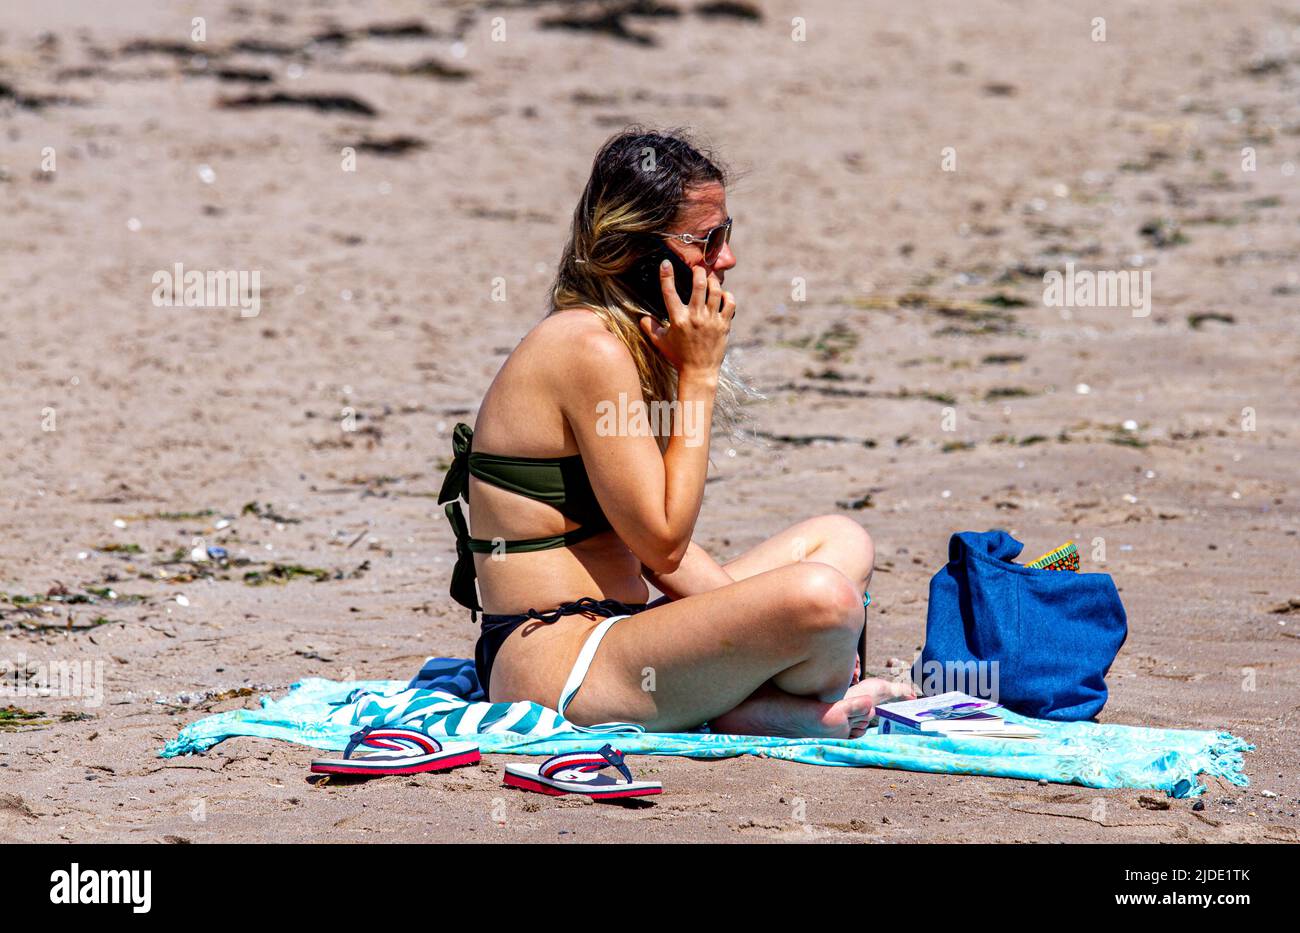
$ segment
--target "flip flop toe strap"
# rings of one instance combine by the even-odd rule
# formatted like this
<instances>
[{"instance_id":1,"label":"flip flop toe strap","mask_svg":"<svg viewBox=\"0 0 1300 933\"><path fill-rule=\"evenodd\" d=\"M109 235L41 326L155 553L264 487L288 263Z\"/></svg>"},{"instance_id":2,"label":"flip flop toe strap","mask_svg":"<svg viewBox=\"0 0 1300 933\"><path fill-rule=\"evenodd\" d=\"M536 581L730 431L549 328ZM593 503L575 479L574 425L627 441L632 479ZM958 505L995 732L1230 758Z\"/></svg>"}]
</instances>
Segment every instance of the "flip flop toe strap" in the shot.
<instances>
[{"instance_id":1,"label":"flip flop toe strap","mask_svg":"<svg viewBox=\"0 0 1300 933\"><path fill-rule=\"evenodd\" d=\"M363 751L382 753L388 753L394 757L414 757L436 753L442 750L441 743L426 734L414 730L384 727L366 727L352 735L343 755L343 759L350 759L359 748Z\"/></svg>"},{"instance_id":2,"label":"flip flop toe strap","mask_svg":"<svg viewBox=\"0 0 1300 933\"><path fill-rule=\"evenodd\" d=\"M571 753L554 756L543 763L539 769L539 776L550 779L563 772L580 772L587 775L576 780L589 780L599 771L608 767L615 767L628 784L634 783L634 779L624 760L624 753L607 744L595 752L583 752Z\"/></svg>"}]
</instances>

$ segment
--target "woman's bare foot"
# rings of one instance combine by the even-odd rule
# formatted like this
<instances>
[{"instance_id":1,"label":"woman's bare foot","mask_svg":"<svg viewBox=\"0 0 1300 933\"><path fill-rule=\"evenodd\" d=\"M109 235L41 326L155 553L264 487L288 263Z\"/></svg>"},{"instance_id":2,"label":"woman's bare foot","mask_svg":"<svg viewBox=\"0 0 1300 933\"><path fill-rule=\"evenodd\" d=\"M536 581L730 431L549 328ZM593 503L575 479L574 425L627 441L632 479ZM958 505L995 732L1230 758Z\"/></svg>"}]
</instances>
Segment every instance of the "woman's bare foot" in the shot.
<instances>
[{"instance_id":1,"label":"woman's bare foot","mask_svg":"<svg viewBox=\"0 0 1300 933\"><path fill-rule=\"evenodd\" d=\"M716 733L725 734L794 737L857 738L865 732L879 700L913 695L910 685L893 683L877 679L868 679L850 687L842 699L830 703L788 694L769 684L762 687L736 708L712 720L709 727Z\"/></svg>"}]
</instances>

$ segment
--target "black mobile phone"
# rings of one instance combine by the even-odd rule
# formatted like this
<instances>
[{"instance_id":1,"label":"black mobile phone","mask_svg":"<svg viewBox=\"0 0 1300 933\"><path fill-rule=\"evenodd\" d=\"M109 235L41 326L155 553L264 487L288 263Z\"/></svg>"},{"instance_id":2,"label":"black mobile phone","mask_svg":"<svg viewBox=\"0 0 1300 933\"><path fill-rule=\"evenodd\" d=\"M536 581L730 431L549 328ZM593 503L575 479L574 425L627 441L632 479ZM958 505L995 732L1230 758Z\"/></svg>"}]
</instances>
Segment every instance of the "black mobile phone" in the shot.
<instances>
[{"instance_id":1,"label":"black mobile phone","mask_svg":"<svg viewBox=\"0 0 1300 933\"><path fill-rule=\"evenodd\" d=\"M624 282L640 304L657 319L664 322L669 320L660 283L659 267L665 258L673 264L677 294L684 305L690 302L694 284L693 269L665 244L660 241L651 250L649 254L636 262L624 275Z\"/></svg>"}]
</instances>

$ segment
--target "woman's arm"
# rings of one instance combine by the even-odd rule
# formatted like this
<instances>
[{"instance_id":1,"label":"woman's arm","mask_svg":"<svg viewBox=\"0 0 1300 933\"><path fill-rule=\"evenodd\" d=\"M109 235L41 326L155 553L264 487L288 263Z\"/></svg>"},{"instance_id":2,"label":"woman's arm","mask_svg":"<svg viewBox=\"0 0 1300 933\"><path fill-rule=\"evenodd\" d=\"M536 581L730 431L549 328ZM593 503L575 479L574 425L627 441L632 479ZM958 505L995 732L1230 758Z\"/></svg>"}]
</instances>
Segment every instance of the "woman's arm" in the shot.
<instances>
[{"instance_id":1,"label":"woman's arm","mask_svg":"<svg viewBox=\"0 0 1300 933\"><path fill-rule=\"evenodd\" d=\"M643 568L646 579L671 599L678 599L714 590L735 582L726 569L701 547L692 540L677 570L667 574L658 574L647 568Z\"/></svg>"},{"instance_id":2,"label":"woman's arm","mask_svg":"<svg viewBox=\"0 0 1300 933\"><path fill-rule=\"evenodd\" d=\"M642 324L647 337L678 371L677 405L669 438L662 456L647 419L623 421L617 414L645 404L635 363L620 341L604 329L587 331L576 344L574 358L555 368L557 396L583 458L592 487L612 527L642 563L657 575L677 571L687 552L702 499L707 469L712 414L720 367L735 306L733 296L723 292L717 279L697 266L691 303L683 305L677 296L671 265L665 261L660 280L672 325Z\"/></svg>"},{"instance_id":3,"label":"woman's arm","mask_svg":"<svg viewBox=\"0 0 1300 933\"><path fill-rule=\"evenodd\" d=\"M701 424L703 442L688 445L685 433L675 433L662 454L654 435L639 429L633 417L621 423L620 413L645 405L635 364L620 340L602 329L584 334L574 347L576 359L563 368L562 409L573 433L592 487L614 530L646 568L665 575L677 570L687 551L702 500L707 469L709 413ZM702 378L680 380L681 403L697 405L711 413L716 382Z\"/></svg>"}]
</instances>

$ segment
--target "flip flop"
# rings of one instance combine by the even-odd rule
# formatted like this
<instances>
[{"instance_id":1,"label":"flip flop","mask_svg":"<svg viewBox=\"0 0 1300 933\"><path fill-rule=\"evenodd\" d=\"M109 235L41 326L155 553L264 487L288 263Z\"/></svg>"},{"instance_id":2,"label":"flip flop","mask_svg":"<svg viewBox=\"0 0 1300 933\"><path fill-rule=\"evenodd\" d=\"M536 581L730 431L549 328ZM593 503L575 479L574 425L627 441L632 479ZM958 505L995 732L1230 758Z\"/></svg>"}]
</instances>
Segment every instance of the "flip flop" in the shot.
<instances>
[{"instance_id":1,"label":"flip flop","mask_svg":"<svg viewBox=\"0 0 1300 933\"><path fill-rule=\"evenodd\" d=\"M314 773L373 776L401 775L444 770L479 762L481 757L477 746L470 743L449 743L445 745L422 732L406 728L368 727L352 735L341 759L335 758L314 759L309 769ZM367 754L354 758L353 754L360 746Z\"/></svg>"},{"instance_id":2,"label":"flip flop","mask_svg":"<svg viewBox=\"0 0 1300 933\"><path fill-rule=\"evenodd\" d=\"M505 765L504 783L512 787L553 796L580 794L596 799L605 799L654 795L663 792L660 782L636 781L624 761L624 754L607 743L600 751L562 754L550 758L540 764ZM607 767L613 767L619 771L623 779L598 772Z\"/></svg>"}]
</instances>

